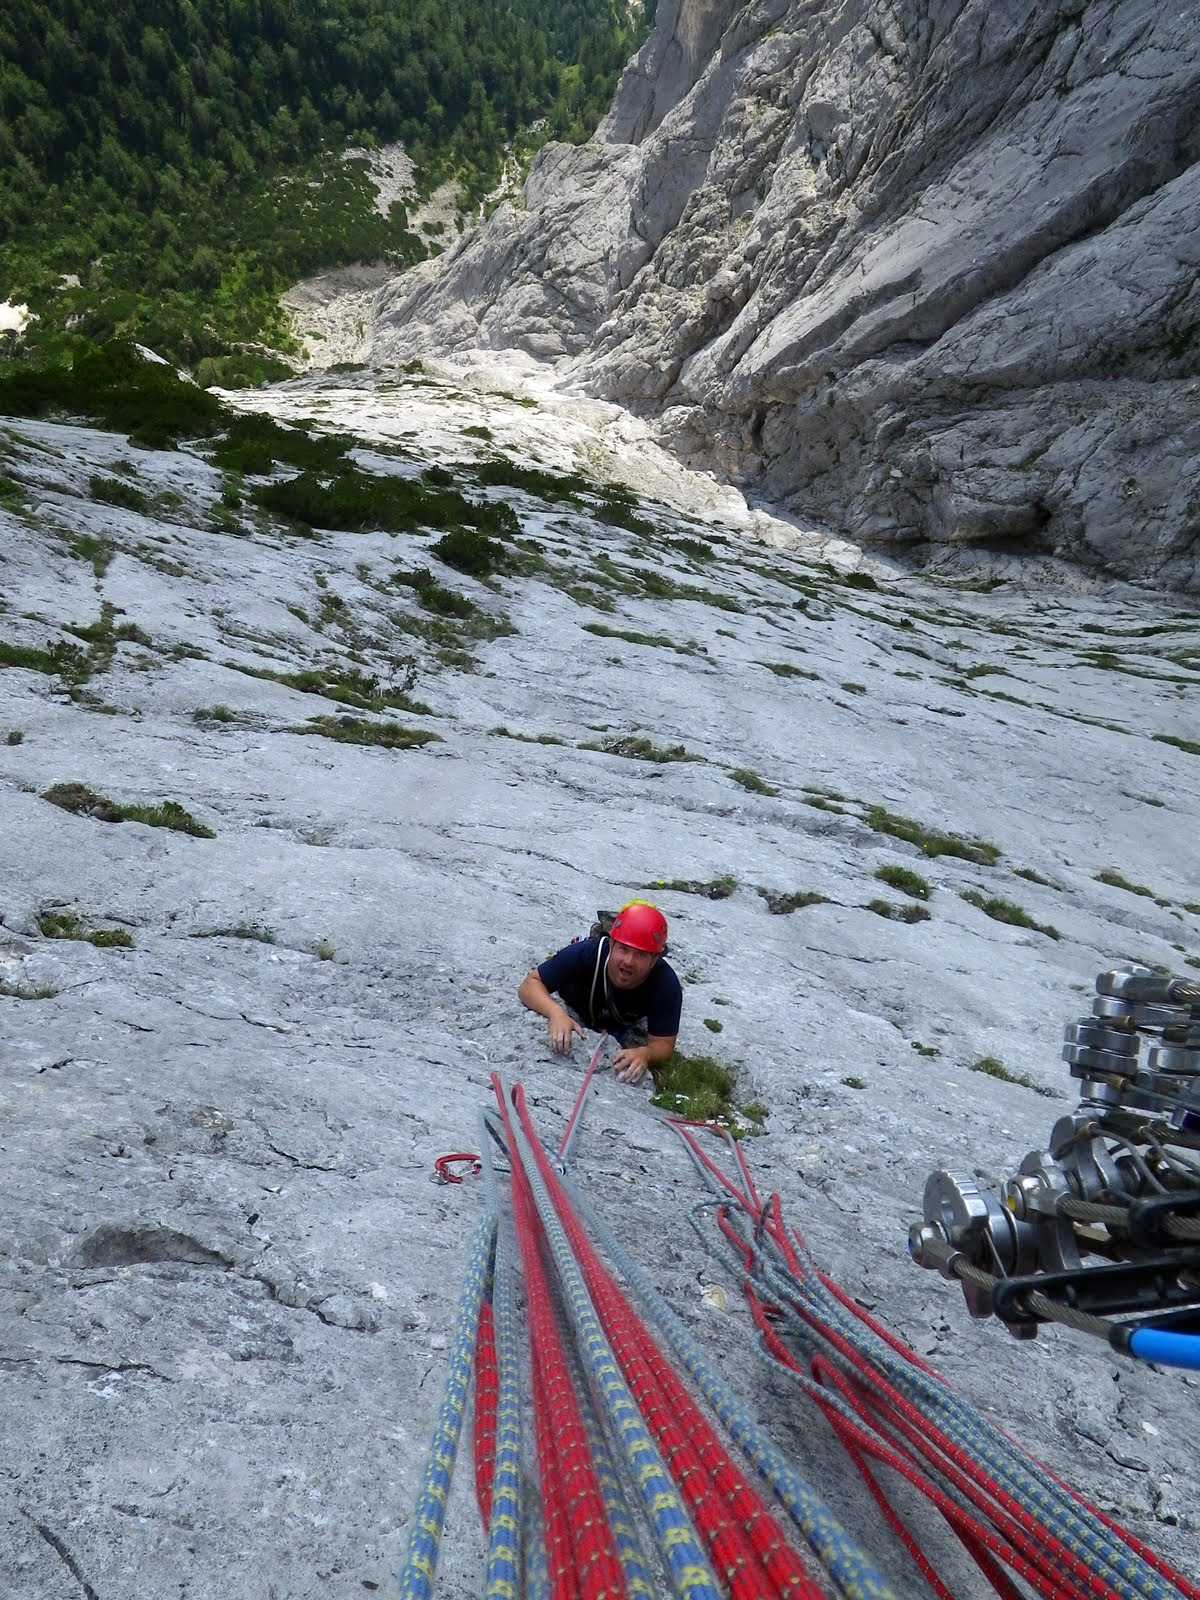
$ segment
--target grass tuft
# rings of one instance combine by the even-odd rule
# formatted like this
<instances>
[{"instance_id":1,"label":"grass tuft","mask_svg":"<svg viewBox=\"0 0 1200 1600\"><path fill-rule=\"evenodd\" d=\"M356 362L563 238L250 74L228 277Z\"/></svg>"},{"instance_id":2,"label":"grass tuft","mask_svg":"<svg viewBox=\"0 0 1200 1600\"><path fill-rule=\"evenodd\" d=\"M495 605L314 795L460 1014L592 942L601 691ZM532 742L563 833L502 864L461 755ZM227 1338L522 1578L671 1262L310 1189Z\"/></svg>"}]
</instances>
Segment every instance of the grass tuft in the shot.
<instances>
[{"instance_id":1,"label":"grass tuft","mask_svg":"<svg viewBox=\"0 0 1200 1600\"><path fill-rule=\"evenodd\" d=\"M166 828L200 838L215 838L215 832L197 819L176 802L168 800L155 805L126 805L115 802L78 782L56 784L42 794L43 799L75 815L88 816L101 822L118 823L129 821L140 822L148 826Z\"/></svg>"},{"instance_id":2,"label":"grass tuft","mask_svg":"<svg viewBox=\"0 0 1200 1600\"><path fill-rule=\"evenodd\" d=\"M1006 924L1036 931L1056 941L1061 937L1059 931L1051 926L1039 924L1022 908L1014 903L998 897L989 897L981 891L970 889L960 891L960 898L979 909L992 919Z\"/></svg>"},{"instance_id":3,"label":"grass tuft","mask_svg":"<svg viewBox=\"0 0 1200 1600\"><path fill-rule=\"evenodd\" d=\"M1060 1098L1059 1093L1055 1089L1040 1085L1025 1073L1015 1073L1008 1069L1001 1060L992 1056L984 1056L968 1067L969 1071L988 1076L996 1080L1030 1089L1045 1098Z\"/></svg>"},{"instance_id":4,"label":"grass tuft","mask_svg":"<svg viewBox=\"0 0 1200 1600\"><path fill-rule=\"evenodd\" d=\"M578 748L659 764L679 762L702 762L705 758L689 752L681 745L669 746L656 746L648 738L638 735L615 735L598 741L581 742Z\"/></svg>"},{"instance_id":5,"label":"grass tuft","mask_svg":"<svg viewBox=\"0 0 1200 1600\"><path fill-rule=\"evenodd\" d=\"M45 938L59 940L72 940L86 942L100 948L131 948L134 943L133 936L125 929L115 928L87 929L77 914L71 911L40 913L37 919L39 930Z\"/></svg>"},{"instance_id":6,"label":"grass tuft","mask_svg":"<svg viewBox=\"0 0 1200 1600\"><path fill-rule=\"evenodd\" d=\"M779 793L779 789L768 783L751 770L742 768L728 770L728 776L749 792L760 794L769 797L776 797Z\"/></svg>"},{"instance_id":7,"label":"grass tuft","mask_svg":"<svg viewBox=\"0 0 1200 1600\"><path fill-rule=\"evenodd\" d=\"M830 903L826 897L816 891L803 891L788 893L771 890L760 886L756 892L766 901L768 912L777 915L785 915L813 905Z\"/></svg>"},{"instance_id":8,"label":"grass tuft","mask_svg":"<svg viewBox=\"0 0 1200 1600\"><path fill-rule=\"evenodd\" d=\"M1131 882L1115 869L1106 869L1094 875L1096 880L1107 885L1119 888L1133 894L1149 898L1155 898L1154 891L1147 886Z\"/></svg>"},{"instance_id":9,"label":"grass tuft","mask_svg":"<svg viewBox=\"0 0 1200 1600\"><path fill-rule=\"evenodd\" d=\"M880 899L873 899L864 907L877 915L889 920L898 920L909 924L931 919L931 913L922 905L900 905Z\"/></svg>"},{"instance_id":10,"label":"grass tuft","mask_svg":"<svg viewBox=\"0 0 1200 1600\"><path fill-rule=\"evenodd\" d=\"M646 886L649 890L666 891L696 895L713 900L729 898L738 888L738 881L733 875L724 875L711 880L656 880Z\"/></svg>"},{"instance_id":11,"label":"grass tuft","mask_svg":"<svg viewBox=\"0 0 1200 1600\"><path fill-rule=\"evenodd\" d=\"M928 900L931 892L931 885L918 874L906 868L891 865L878 868L874 874L876 879L899 891L919 900Z\"/></svg>"},{"instance_id":12,"label":"grass tuft","mask_svg":"<svg viewBox=\"0 0 1200 1600\"><path fill-rule=\"evenodd\" d=\"M889 812L883 806L869 806L864 820L874 831L897 837L917 845L931 859L941 855L949 855L985 865L993 865L1000 859L1001 853L999 848L985 841L966 838L929 829L913 819Z\"/></svg>"},{"instance_id":13,"label":"grass tuft","mask_svg":"<svg viewBox=\"0 0 1200 1600\"><path fill-rule=\"evenodd\" d=\"M440 735L431 730L404 727L394 722L370 722L347 716L320 716L309 719L308 724L293 727L289 730L296 733L320 736L344 743L393 749L416 748L432 742L440 742Z\"/></svg>"}]
</instances>

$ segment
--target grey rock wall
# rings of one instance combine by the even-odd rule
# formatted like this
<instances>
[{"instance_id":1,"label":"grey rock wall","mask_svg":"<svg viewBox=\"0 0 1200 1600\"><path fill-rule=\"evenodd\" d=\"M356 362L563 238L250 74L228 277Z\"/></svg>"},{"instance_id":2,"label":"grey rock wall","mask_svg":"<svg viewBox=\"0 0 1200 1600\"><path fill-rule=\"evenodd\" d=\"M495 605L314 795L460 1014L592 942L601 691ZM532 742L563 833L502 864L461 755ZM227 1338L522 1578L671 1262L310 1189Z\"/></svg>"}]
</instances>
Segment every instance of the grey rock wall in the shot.
<instances>
[{"instance_id":1,"label":"grey rock wall","mask_svg":"<svg viewBox=\"0 0 1200 1600\"><path fill-rule=\"evenodd\" d=\"M1200 49L1192 11L1156 0L997 0L682 3L663 6L654 35L625 74L609 117L590 146L547 149L533 169L523 210L508 206L446 259L381 292L374 353L385 359L401 350L511 346L566 363L570 382L657 418L662 437L683 456L861 540L913 549L961 541L1057 552L1091 565L1188 589L1199 585L1196 483L1200 452L1200 298L1196 278L1200 176Z\"/></svg>"}]
</instances>

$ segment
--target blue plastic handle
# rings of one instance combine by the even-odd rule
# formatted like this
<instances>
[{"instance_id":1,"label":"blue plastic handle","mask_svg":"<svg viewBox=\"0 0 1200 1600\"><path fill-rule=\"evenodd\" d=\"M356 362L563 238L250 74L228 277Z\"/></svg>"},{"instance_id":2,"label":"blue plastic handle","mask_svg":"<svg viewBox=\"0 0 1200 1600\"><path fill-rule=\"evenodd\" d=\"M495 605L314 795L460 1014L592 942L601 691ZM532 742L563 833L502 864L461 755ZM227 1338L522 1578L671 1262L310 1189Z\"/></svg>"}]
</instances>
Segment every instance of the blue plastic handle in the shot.
<instances>
[{"instance_id":1,"label":"blue plastic handle","mask_svg":"<svg viewBox=\"0 0 1200 1600\"><path fill-rule=\"evenodd\" d=\"M1146 1327L1135 1331L1129 1339L1129 1349L1134 1356L1142 1360L1179 1368L1200 1371L1200 1336L1182 1334Z\"/></svg>"}]
</instances>

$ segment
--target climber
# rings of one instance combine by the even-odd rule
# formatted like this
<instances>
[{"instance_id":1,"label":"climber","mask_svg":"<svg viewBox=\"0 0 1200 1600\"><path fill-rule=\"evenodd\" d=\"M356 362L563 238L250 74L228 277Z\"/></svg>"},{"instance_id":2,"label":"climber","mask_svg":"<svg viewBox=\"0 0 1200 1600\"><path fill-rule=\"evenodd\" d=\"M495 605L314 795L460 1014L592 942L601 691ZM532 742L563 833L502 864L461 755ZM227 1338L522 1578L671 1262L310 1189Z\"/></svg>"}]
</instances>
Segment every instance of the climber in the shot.
<instances>
[{"instance_id":1,"label":"climber","mask_svg":"<svg viewBox=\"0 0 1200 1600\"><path fill-rule=\"evenodd\" d=\"M518 998L529 1009L547 1019L550 1046L557 1054L570 1055L575 1034L583 1035L586 1026L613 1035L620 1048L612 1064L619 1080L637 1084L648 1071L656 1075L670 1060L678 1033L682 1004L682 988L676 973L662 957L667 947L667 922L660 910L646 902L635 900L624 906L613 921L610 935L598 934L572 942L530 971L518 988Z\"/></svg>"}]
</instances>

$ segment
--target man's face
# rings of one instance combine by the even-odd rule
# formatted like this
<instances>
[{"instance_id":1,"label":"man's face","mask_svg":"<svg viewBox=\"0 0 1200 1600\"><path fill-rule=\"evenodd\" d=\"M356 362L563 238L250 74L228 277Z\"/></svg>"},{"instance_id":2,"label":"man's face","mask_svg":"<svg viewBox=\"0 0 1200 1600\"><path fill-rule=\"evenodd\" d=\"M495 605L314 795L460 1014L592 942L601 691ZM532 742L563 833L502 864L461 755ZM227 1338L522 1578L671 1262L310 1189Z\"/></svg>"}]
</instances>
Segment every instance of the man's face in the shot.
<instances>
[{"instance_id":1,"label":"man's face","mask_svg":"<svg viewBox=\"0 0 1200 1600\"><path fill-rule=\"evenodd\" d=\"M607 965L608 976L615 988L631 989L644 981L659 958L656 954L643 951L614 939Z\"/></svg>"}]
</instances>

